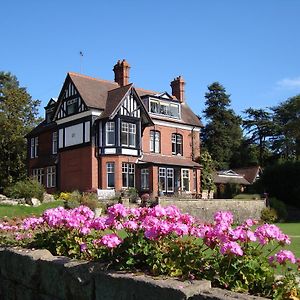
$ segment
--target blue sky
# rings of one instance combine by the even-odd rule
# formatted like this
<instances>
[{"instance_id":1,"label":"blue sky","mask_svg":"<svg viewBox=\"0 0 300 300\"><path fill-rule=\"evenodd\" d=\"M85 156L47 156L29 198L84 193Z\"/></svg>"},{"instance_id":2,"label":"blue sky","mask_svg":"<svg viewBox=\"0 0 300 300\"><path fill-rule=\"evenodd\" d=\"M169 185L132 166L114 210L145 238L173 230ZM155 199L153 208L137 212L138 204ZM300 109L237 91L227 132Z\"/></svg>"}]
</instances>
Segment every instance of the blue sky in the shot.
<instances>
[{"instance_id":1,"label":"blue sky","mask_svg":"<svg viewBox=\"0 0 300 300\"><path fill-rule=\"evenodd\" d=\"M167 0L154 0L76 1L53 0L51 1L4 1L1 5L0 29L2 28L0 54L0 70L9 71L17 76L22 86L25 86L33 97L42 101L43 107L50 98L58 95L67 72L72 71L104 79L113 80L112 68L118 59L126 58L131 65L130 79L137 87L170 92L170 82L175 76L182 75L186 81L186 97L188 103L196 113L201 115L204 108L204 95L209 84L218 80L231 96L232 108L239 114L248 107L260 108L273 106L300 92L300 0L191 0L187 1ZM79 51L85 54L81 65Z\"/></svg>"}]
</instances>

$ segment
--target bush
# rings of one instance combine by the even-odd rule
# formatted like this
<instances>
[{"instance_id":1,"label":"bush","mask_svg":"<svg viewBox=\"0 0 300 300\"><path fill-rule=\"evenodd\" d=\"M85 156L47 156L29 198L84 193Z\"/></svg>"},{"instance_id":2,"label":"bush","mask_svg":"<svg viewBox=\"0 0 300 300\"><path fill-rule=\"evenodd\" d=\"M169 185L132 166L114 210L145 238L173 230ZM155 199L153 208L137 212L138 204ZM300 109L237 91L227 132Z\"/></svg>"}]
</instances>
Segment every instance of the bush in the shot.
<instances>
[{"instance_id":1,"label":"bush","mask_svg":"<svg viewBox=\"0 0 300 300\"><path fill-rule=\"evenodd\" d=\"M233 199L242 200L258 200L256 199L260 200L261 198L262 197L258 194L247 194L241 193L243 194L239 194L233 197Z\"/></svg>"},{"instance_id":2,"label":"bush","mask_svg":"<svg viewBox=\"0 0 300 300\"><path fill-rule=\"evenodd\" d=\"M276 198L272 197L274 198L269 198L269 203L271 208L272 208L276 211L278 218L279 221L281 222L285 221L288 215L287 209L285 203L281 201Z\"/></svg>"},{"instance_id":3,"label":"bush","mask_svg":"<svg viewBox=\"0 0 300 300\"><path fill-rule=\"evenodd\" d=\"M44 187L37 180L33 179L26 179L17 182L13 185L8 187L4 190L4 194L11 198L17 198L15 199L22 198L26 198L24 199L31 198L36 198L40 200L41 202L43 199L43 195L45 191Z\"/></svg>"},{"instance_id":4,"label":"bush","mask_svg":"<svg viewBox=\"0 0 300 300\"><path fill-rule=\"evenodd\" d=\"M263 223L268 223L270 224L276 222L278 218L276 210L272 208L264 208L261 213L261 220L265 222Z\"/></svg>"},{"instance_id":5,"label":"bush","mask_svg":"<svg viewBox=\"0 0 300 300\"><path fill-rule=\"evenodd\" d=\"M267 192L270 197L275 197L280 200L287 204L294 206L300 207L300 162L287 162L271 166L265 168L257 184L257 185L261 187L261 192Z\"/></svg>"},{"instance_id":6,"label":"bush","mask_svg":"<svg viewBox=\"0 0 300 300\"><path fill-rule=\"evenodd\" d=\"M94 209L99 208L105 209L106 207L106 205L101 203L98 199L97 195L94 193L84 193L82 196L81 201L80 203L88 207L92 210L96 210Z\"/></svg>"}]
</instances>

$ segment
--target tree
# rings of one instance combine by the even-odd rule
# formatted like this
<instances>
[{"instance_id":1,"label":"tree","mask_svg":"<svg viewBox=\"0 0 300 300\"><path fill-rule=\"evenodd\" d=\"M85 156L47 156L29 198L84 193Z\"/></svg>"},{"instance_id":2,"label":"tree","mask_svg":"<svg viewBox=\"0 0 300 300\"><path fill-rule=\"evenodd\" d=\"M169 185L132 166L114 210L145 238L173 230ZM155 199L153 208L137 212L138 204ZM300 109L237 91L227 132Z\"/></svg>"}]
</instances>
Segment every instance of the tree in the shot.
<instances>
[{"instance_id":1,"label":"tree","mask_svg":"<svg viewBox=\"0 0 300 300\"><path fill-rule=\"evenodd\" d=\"M263 167L268 152L269 146L269 142L268 138L272 136L274 132L274 126L272 121L272 117L271 113L266 110L249 108L244 111L245 115L246 113L246 117L243 121L243 127L246 131L247 136L247 140L251 143L257 145L259 152L259 164Z\"/></svg>"},{"instance_id":2,"label":"tree","mask_svg":"<svg viewBox=\"0 0 300 300\"><path fill-rule=\"evenodd\" d=\"M208 191L214 190L216 189L213 178L213 173L215 172L215 168L214 166L215 164L210 155L207 151L203 151L200 156L199 161L199 162L202 166L201 177L201 189L204 190L210 190Z\"/></svg>"},{"instance_id":3,"label":"tree","mask_svg":"<svg viewBox=\"0 0 300 300\"><path fill-rule=\"evenodd\" d=\"M300 95L291 98L277 106L273 108L274 114L275 133L272 148L275 152L286 160L300 160Z\"/></svg>"},{"instance_id":4,"label":"tree","mask_svg":"<svg viewBox=\"0 0 300 300\"><path fill-rule=\"evenodd\" d=\"M36 126L38 121L37 119L39 100L33 100L26 90L26 88L20 87L17 78L10 73L6 72L0 72L0 167L1 171L0 176L0 187L4 187L12 182L16 181L25 177L26 175L26 141L25 136L32 128Z\"/></svg>"},{"instance_id":5,"label":"tree","mask_svg":"<svg viewBox=\"0 0 300 300\"><path fill-rule=\"evenodd\" d=\"M202 132L203 147L209 152L212 158L216 163L216 168L225 169L231 166L234 155L238 150L242 140L241 119L235 114L233 110L229 108L231 102L230 97L223 86L217 82L215 82L208 87L208 91L205 95L206 100L205 104L206 108L204 111L204 115L208 122Z\"/></svg>"}]
</instances>

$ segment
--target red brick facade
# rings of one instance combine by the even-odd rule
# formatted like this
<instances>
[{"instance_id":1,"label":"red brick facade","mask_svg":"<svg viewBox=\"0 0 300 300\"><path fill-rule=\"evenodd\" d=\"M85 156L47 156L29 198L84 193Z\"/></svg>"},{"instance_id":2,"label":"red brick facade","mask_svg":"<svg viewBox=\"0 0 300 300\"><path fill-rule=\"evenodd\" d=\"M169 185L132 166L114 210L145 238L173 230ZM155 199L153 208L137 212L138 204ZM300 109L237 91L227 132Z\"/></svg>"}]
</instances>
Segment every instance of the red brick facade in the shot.
<instances>
[{"instance_id":1,"label":"red brick facade","mask_svg":"<svg viewBox=\"0 0 300 300\"><path fill-rule=\"evenodd\" d=\"M134 186L140 194L149 193L155 196L163 190L166 195L184 191L193 194L200 194L200 165L194 161L200 154L200 133L201 123L184 102L184 81L182 77L178 77L171 83L173 96L135 88L131 85L127 85L129 78L129 64L124 60L118 62L114 68L116 82L111 82L99 80L73 73L69 73L57 102L52 99L46 108L46 120L31 132L28 136L28 172L30 176L34 176L46 186L48 192L78 190L82 191L113 188L118 191ZM151 149L151 131L159 132L159 151ZM53 154L53 134L55 132L57 153ZM153 109L159 109L155 115L150 109L150 104L157 105ZM32 155L35 143L39 144L35 147L39 150Z\"/></svg>"}]
</instances>

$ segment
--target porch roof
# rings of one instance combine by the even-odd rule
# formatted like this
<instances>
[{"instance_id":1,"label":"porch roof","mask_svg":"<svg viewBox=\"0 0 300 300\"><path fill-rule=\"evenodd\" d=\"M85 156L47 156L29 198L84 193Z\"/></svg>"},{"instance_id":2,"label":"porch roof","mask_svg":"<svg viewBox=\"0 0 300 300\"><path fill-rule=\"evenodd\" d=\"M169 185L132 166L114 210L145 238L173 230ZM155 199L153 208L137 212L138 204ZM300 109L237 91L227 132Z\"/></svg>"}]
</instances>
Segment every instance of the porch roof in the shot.
<instances>
[{"instance_id":1,"label":"porch roof","mask_svg":"<svg viewBox=\"0 0 300 300\"><path fill-rule=\"evenodd\" d=\"M191 160L192 159L185 158L181 156L170 156L158 154L143 154L143 156L139 159L138 163L151 163L157 165L170 165L175 166L188 167L201 168L201 165Z\"/></svg>"}]
</instances>

